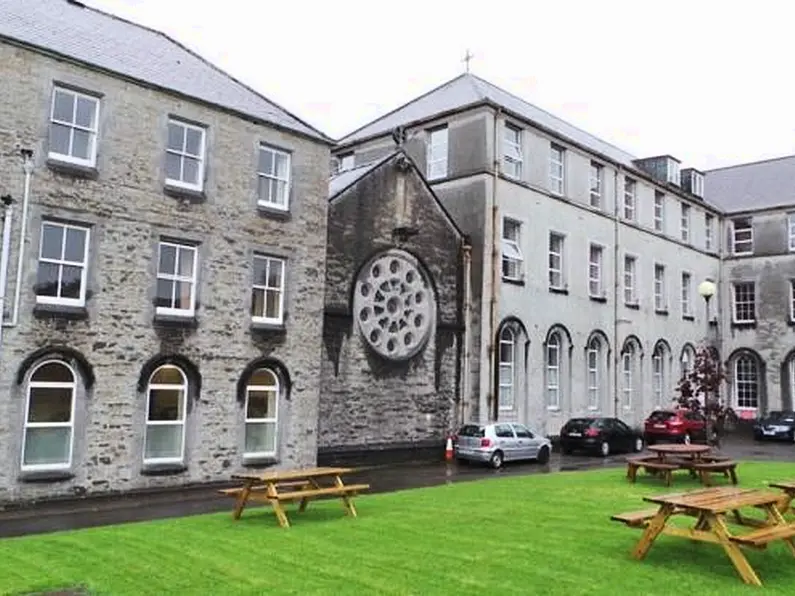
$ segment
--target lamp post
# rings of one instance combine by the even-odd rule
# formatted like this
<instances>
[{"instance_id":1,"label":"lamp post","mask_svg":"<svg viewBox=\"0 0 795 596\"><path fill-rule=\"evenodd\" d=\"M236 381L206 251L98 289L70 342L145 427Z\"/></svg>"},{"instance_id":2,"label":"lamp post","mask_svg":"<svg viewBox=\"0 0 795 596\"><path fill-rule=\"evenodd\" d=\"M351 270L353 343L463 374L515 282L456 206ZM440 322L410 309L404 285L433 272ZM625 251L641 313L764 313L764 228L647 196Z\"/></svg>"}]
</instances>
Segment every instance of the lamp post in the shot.
<instances>
[{"instance_id":1,"label":"lamp post","mask_svg":"<svg viewBox=\"0 0 795 596\"><path fill-rule=\"evenodd\" d=\"M714 295L716 291L716 286L713 281L706 279L699 284L698 289L699 295L703 297L705 301L705 322L706 326L705 337L705 345L709 339L709 320L710 312L709 308L710 300ZM708 407L710 398L708 390L704 393L704 407L706 415L706 425L707 441L709 442L712 438L713 433L711 417L711 412Z\"/></svg>"}]
</instances>

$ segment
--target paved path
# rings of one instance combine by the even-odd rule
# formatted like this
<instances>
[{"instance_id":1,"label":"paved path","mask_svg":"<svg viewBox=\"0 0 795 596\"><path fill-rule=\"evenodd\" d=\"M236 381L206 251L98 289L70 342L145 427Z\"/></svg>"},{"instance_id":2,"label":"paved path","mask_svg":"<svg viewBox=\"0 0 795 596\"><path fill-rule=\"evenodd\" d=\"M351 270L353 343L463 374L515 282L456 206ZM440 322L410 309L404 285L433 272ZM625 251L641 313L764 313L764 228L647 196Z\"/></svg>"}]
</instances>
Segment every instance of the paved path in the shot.
<instances>
[{"instance_id":1,"label":"paved path","mask_svg":"<svg viewBox=\"0 0 795 596\"><path fill-rule=\"evenodd\" d=\"M152 494L103 497L40 504L23 509L0 511L0 538L112 524L176 517L222 511L231 511L231 499L217 495L215 487L202 487L182 489L177 502L173 491L165 491ZM546 466L535 463L508 464L501 470L494 470L475 464L447 464L442 461L363 468L350 481L370 483L371 492L385 492L497 477L566 471L597 469L623 466L626 455L616 455L606 458L583 456L563 456L555 452ZM721 452L735 459L795 462L795 445L784 443L755 443L749 440L733 439L722 446Z\"/></svg>"}]
</instances>

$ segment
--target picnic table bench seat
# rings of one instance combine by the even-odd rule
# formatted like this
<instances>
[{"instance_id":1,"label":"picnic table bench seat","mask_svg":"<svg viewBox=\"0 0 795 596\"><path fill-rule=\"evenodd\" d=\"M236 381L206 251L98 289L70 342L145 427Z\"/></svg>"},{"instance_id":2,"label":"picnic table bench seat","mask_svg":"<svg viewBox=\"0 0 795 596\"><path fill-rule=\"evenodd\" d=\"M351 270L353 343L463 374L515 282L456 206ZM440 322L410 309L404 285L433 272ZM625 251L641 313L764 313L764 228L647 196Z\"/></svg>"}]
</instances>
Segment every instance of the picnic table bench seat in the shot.
<instances>
[{"instance_id":1,"label":"picnic table bench seat","mask_svg":"<svg viewBox=\"0 0 795 596\"><path fill-rule=\"evenodd\" d=\"M730 540L737 543L757 548L765 548L768 544L777 540L787 540L791 542L795 535L795 522L791 523L771 526L765 526L746 534L737 536L731 536Z\"/></svg>"},{"instance_id":2,"label":"picnic table bench seat","mask_svg":"<svg viewBox=\"0 0 795 596\"><path fill-rule=\"evenodd\" d=\"M637 457L627 458L627 476L632 482L636 482L637 473L638 469L642 467L648 472L652 471L657 472L662 472L663 477L666 482L666 486L671 484L671 475L673 471L679 469L679 465L660 461L656 456L648 457Z\"/></svg>"},{"instance_id":3,"label":"picnic table bench seat","mask_svg":"<svg viewBox=\"0 0 795 596\"><path fill-rule=\"evenodd\" d=\"M731 479L732 484L736 485L738 482L736 472L737 463L731 460L723 460L725 461L697 462L692 464L692 468L700 475L702 482L705 486L711 486L710 472L714 472L723 473Z\"/></svg>"},{"instance_id":4,"label":"picnic table bench seat","mask_svg":"<svg viewBox=\"0 0 795 596\"><path fill-rule=\"evenodd\" d=\"M636 511L620 513L611 516L611 520L621 522L630 527L643 527L658 513L658 508L653 508Z\"/></svg>"},{"instance_id":5,"label":"picnic table bench seat","mask_svg":"<svg viewBox=\"0 0 795 596\"><path fill-rule=\"evenodd\" d=\"M284 482L280 482L275 486L278 488L303 487L307 485L307 481L286 481ZM244 487L233 487L235 488L219 489L218 492L223 495L236 497L244 491ZM250 488L250 492L263 492L267 490L267 485L262 485L260 486L254 486Z\"/></svg>"},{"instance_id":6,"label":"picnic table bench seat","mask_svg":"<svg viewBox=\"0 0 795 596\"><path fill-rule=\"evenodd\" d=\"M280 501L291 501L304 498L328 495L336 496L349 494L354 495L361 491L369 489L369 484L355 484L351 485L339 486L332 487L303 490L278 494L275 498Z\"/></svg>"}]
</instances>

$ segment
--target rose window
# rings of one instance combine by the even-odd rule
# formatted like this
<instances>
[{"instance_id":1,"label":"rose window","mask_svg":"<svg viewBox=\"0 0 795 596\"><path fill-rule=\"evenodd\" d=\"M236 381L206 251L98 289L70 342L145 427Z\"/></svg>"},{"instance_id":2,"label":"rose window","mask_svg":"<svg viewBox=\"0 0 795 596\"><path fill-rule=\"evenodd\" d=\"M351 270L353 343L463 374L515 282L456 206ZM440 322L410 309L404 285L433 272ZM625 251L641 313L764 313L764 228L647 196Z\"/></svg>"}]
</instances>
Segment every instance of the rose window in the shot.
<instances>
[{"instance_id":1,"label":"rose window","mask_svg":"<svg viewBox=\"0 0 795 596\"><path fill-rule=\"evenodd\" d=\"M379 354L393 360L407 359L416 354L426 343L431 333L435 308L433 293L426 275L422 272L415 258L401 251L391 251L379 255L363 268L356 283L354 298L354 314L364 339Z\"/></svg>"}]
</instances>

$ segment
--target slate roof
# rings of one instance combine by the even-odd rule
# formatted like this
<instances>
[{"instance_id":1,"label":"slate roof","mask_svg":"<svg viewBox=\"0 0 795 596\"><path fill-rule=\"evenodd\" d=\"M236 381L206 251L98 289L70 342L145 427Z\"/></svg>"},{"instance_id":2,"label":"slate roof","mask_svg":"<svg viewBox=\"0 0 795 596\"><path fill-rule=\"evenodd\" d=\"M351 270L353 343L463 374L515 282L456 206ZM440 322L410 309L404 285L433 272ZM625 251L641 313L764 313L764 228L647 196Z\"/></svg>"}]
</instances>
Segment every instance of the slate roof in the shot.
<instances>
[{"instance_id":1,"label":"slate roof","mask_svg":"<svg viewBox=\"0 0 795 596\"><path fill-rule=\"evenodd\" d=\"M400 151L396 150L379 159L338 173L332 176L329 180L329 201L338 195L364 177L383 163L395 156Z\"/></svg>"},{"instance_id":2,"label":"slate roof","mask_svg":"<svg viewBox=\"0 0 795 596\"><path fill-rule=\"evenodd\" d=\"M635 168L633 161L636 157L605 141L600 139L532 104L470 73L465 73L455 78L349 134L339 141L339 145L345 145L389 132L395 127L431 118L438 114L485 102L496 104L565 138L607 156L618 163Z\"/></svg>"},{"instance_id":3,"label":"slate roof","mask_svg":"<svg viewBox=\"0 0 795 596\"><path fill-rule=\"evenodd\" d=\"M705 171L705 198L727 213L776 208L795 205L795 155Z\"/></svg>"},{"instance_id":4,"label":"slate roof","mask_svg":"<svg viewBox=\"0 0 795 596\"><path fill-rule=\"evenodd\" d=\"M328 143L333 142L330 138L286 110L235 79L163 33L141 26L95 9L65 0L0 0L0 36L53 52L165 89L180 93Z\"/></svg>"}]
</instances>

